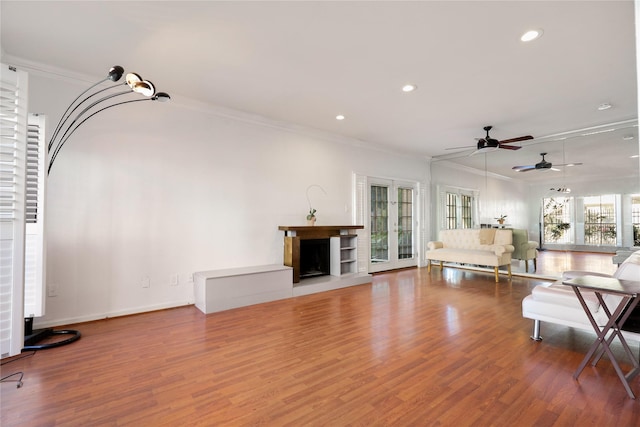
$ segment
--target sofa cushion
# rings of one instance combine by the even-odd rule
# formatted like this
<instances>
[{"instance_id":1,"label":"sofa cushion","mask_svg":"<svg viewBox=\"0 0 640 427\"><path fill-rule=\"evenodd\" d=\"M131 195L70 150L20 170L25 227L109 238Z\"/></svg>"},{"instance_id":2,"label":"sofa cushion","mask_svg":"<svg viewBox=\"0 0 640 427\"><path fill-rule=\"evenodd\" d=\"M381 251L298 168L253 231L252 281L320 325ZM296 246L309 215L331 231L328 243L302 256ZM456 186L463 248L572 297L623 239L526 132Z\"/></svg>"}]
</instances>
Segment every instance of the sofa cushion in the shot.
<instances>
[{"instance_id":1,"label":"sofa cushion","mask_svg":"<svg viewBox=\"0 0 640 427\"><path fill-rule=\"evenodd\" d=\"M503 261L504 256L497 256L493 250L444 248L431 252L427 252L427 258L445 262L450 262L471 264L493 266L505 265L510 259L510 255L506 255L508 256L507 262Z\"/></svg>"},{"instance_id":2,"label":"sofa cushion","mask_svg":"<svg viewBox=\"0 0 640 427\"><path fill-rule=\"evenodd\" d=\"M479 243L483 245L489 244L493 244L495 236L496 229L492 228L483 228L485 229L480 229L479 236Z\"/></svg>"},{"instance_id":3,"label":"sofa cushion","mask_svg":"<svg viewBox=\"0 0 640 427\"><path fill-rule=\"evenodd\" d=\"M511 252L514 250L512 245L513 241L512 229L497 229L494 238L493 244L500 245L508 245L512 247Z\"/></svg>"},{"instance_id":4,"label":"sofa cushion","mask_svg":"<svg viewBox=\"0 0 640 427\"><path fill-rule=\"evenodd\" d=\"M563 324L568 326L575 327L589 331L594 331L582 307L580 307L574 293L574 298L576 302L576 307L563 306L554 302L535 300L533 295L526 296L522 302L522 311L525 318L537 319L548 322ZM592 313L597 324L601 326L605 325L608 319L603 310Z\"/></svg>"},{"instance_id":5,"label":"sofa cushion","mask_svg":"<svg viewBox=\"0 0 640 427\"><path fill-rule=\"evenodd\" d=\"M573 308L582 309L574 291L570 286L564 285L559 282L555 282L550 284L543 284L533 287L532 294L534 300L542 302L553 303L559 306ZM587 305L592 313L597 312L600 308L600 304L596 296L593 292L583 291L582 294ZM610 305L606 298L610 295L606 295L605 300L609 306ZM562 308L558 306L558 310L562 310Z\"/></svg>"}]
</instances>

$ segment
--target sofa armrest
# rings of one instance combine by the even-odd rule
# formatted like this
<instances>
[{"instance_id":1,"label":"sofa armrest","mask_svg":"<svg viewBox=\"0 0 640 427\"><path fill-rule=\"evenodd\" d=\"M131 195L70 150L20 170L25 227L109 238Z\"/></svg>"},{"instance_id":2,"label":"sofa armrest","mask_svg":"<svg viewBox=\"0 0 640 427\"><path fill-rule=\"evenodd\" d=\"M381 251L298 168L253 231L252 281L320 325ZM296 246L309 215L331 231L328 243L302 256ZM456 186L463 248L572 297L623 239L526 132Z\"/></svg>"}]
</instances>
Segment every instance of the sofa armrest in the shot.
<instances>
[{"instance_id":1,"label":"sofa armrest","mask_svg":"<svg viewBox=\"0 0 640 427\"><path fill-rule=\"evenodd\" d=\"M533 249L537 249L539 247L539 243L534 241L529 241L525 242L522 242L519 246L521 250L521 251L526 252L529 250Z\"/></svg>"},{"instance_id":2,"label":"sofa armrest","mask_svg":"<svg viewBox=\"0 0 640 427\"><path fill-rule=\"evenodd\" d=\"M429 250L434 250L439 248L443 248L443 243L439 241L429 241L427 245Z\"/></svg>"},{"instance_id":3,"label":"sofa armrest","mask_svg":"<svg viewBox=\"0 0 640 427\"><path fill-rule=\"evenodd\" d=\"M494 244L489 246L490 250L492 250L497 256L501 256L502 255L506 252L512 253L515 249L514 246L509 244L503 245Z\"/></svg>"}]
</instances>

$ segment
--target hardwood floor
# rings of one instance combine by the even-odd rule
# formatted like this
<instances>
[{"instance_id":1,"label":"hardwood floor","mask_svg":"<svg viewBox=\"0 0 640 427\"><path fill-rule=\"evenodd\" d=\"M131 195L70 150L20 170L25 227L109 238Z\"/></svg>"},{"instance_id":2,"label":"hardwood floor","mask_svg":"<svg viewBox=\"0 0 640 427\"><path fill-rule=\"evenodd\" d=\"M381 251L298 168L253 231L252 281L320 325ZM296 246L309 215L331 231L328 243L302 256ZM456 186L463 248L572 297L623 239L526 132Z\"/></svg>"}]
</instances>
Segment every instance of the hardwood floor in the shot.
<instances>
[{"instance_id":1,"label":"hardwood floor","mask_svg":"<svg viewBox=\"0 0 640 427\"><path fill-rule=\"evenodd\" d=\"M578 252L551 250L538 251L536 274L544 276L560 277L562 272L570 270L584 270L595 271L609 274L613 274L618 266L611 261L614 254L608 253ZM524 261L512 260L512 271L516 273L521 273L525 272ZM530 260L529 265L529 272L533 270L532 262Z\"/></svg>"},{"instance_id":2,"label":"hardwood floor","mask_svg":"<svg viewBox=\"0 0 640 427\"><path fill-rule=\"evenodd\" d=\"M521 301L540 280L516 277L495 283L492 274L445 268L443 272L436 268L430 274L423 268L375 275L371 284L204 315L193 306L75 325L83 333L82 339L68 346L43 351L2 366L2 377L16 371L24 371L23 388L11 383L1 384L1 426L237 426L254 425L277 426L534 426L637 426L640 419L640 401L629 399L611 364L605 358L595 367L588 366L576 382L571 376L596 335L559 326L543 324L543 342L530 341L531 321L521 317ZM640 396L639 376L630 383L635 393ZM631 343L632 350L638 355L638 344ZM626 372L631 364L621 364Z\"/></svg>"}]
</instances>

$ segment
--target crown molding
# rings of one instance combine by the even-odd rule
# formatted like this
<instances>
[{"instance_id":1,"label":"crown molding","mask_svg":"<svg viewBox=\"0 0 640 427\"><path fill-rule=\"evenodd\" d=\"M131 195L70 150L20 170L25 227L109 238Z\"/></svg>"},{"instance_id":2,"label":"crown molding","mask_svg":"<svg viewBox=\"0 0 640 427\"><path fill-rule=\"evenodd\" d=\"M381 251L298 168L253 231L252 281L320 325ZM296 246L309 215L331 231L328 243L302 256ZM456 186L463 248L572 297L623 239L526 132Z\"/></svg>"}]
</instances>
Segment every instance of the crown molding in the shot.
<instances>
[{"instance_id":1,"label":"crown molding","mask_svg":"<svg viewBox=\"0 0 640 427\"><path fill-rule=\"evenodd\" d=\"M430 160L429 156L412 152L401 151L386 145L349 137L296 124L292 122L280 121L256 114L241 111L218 105L207 103L169 91L171 96L171 102L172 106L215 116L226 120L230 120L253 126L268 128L297 134L308 137L374 151L413 158L417 156ZM94 84L97 79L95 75L91 76L9 55L3 54L0 62L12 65L31 74L55 80L74 83L83 82Z\"/></svg>"}]
</instances>

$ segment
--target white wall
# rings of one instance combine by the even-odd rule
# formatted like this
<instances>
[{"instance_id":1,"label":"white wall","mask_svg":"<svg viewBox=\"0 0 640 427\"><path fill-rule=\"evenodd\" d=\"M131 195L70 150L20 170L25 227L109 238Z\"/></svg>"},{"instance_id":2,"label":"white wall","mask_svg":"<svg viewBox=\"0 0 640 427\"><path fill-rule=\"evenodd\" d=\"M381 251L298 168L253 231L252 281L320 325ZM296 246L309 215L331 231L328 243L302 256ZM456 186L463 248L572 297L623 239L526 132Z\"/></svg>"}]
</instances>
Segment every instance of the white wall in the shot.
<instances>
[{"instance_id":1,"label":"white wall","mask_svg":"<svg viewBox=\"0 0 640 427\"><path fill-rule=\"evenodd\" d=\"M252 123L250 117L237 112L235 117L222 115L219 109L200 105L173 94L171 103L144 102L118 107L104 112L89 121L72 136L55 163L48 181L47 214L47 284L57 286L57 296L47 298L46 315L36 321L37 326L56 325L185 304L193 302L193 285L188 278L195 271L282 262L283 233L277 230L278 225L303 225L308 208L305 189L312 184L322 185L327 194L312 189L309 194L318 217L318 224L352 224L352 172L424 182L429 178L427 160L381 151L315 132L288 129L265 120ZM48 115L48 138L58 119L73 98L88 86L86 82L75 84L37 71L30 74L30 110ZM179 286L170 286L170 276L179 274ZM150 278L150 288L142 288L144 277Z\"/></svg>"}]
</instances>

